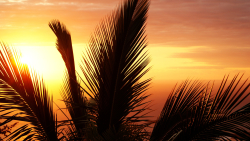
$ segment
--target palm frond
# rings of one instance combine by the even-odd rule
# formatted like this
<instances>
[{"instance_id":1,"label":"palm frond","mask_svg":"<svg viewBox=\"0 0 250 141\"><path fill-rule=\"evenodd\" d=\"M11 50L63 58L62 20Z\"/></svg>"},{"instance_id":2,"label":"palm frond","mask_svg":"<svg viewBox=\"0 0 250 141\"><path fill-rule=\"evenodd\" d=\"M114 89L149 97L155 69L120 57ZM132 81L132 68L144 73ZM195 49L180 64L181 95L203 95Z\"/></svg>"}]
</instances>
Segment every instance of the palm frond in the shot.
<instances>
[{"instance_id":1,"label":"palm frond","mask_svg":"<svg viewBox=\"0 0 250 141\"><path fill-rule=\"evenodd\" d=\"M62 97L75 125L77 130L76 131L80 132L84 127L84 122L86 122L86 112L85 101L83 93L80 89L78 81L76 75L74 57L71 39L71 36L69 32L64 25L57 20L55 20L49 23L49 27L50 27L57 37L57 42L56 44L57 48L61 55L65 63L67 69L67 73L65 74L64 83L62 94Z\"/></svg>"},{"instance_id":2,"label":"palm frond","mask_svg":"<svg viewBox=\"0 0 250 141\"><path fill-rule=\"evenodd\" d=\"M84 54L81 68L87 81L86 86L91 96L96 102L98 106L97 111L97 124L98 132L101 134L107 130L115 130L114 132L118 131L122 124L127 123L136 123L147 119L145 116L141 115L147 108L142 106L148 102L144 103L144 101L149 95L143 93L148 89L150 78L143 81L140 79L150 70L147 66L149 62L147 52L144 50L146 46L145 25L149 4L149 0L128 0L109 16L104 20L101 23L97 28L90 40L89 47L86 54Z\"/></svg>"},{"instance_id":3,"label":"palm frond","mask_svg":"<svg viewBox=\"0 0 250 141\"><path fill-rule=\"evenodd\" d=\"M182 137L184 138L188 136L193 140L199 140L203 138L207 140L214 140L218 139L225 140L231 138L238 140L246 140L247 136L249 139L250 133L246 134L250 129L250 112L246 110L239 110L239 104L247 98L249 98L250 93L246 91L249 89L250 85L247 81L248 79L244 81L240 84L243 75L237 80L239 73L232 80L226 88L226 85L229 75L222 80L221 85L215 96L211 98L211 104L207 105L199 104L203 109L198 107L194 110L196 114L192 114L194 119L192 124L189 124L190 128L183 133ZM249 103L242 108L244 109L248 109ZM198 116L201 112L206 113L198 118ZM200 103L202 103L205 101L201 98ZM206 107L208 110L204 111ZM233 111L238 110L235 112Z\"/></svg>"},{"instance_id":4,"label":"palm frond","mask_svg":"<svg viewBox=\"0 0 250 141\"><path fill-rule=\"evenodd\" d=\"M199 101L199 96L203 94L204 90L206 90L206 88L202 83L198 81L194 81L192 84L191 81L185 80L187 81L183 82L176 90L176 85L175 87L170 94L167 99L159 117L155 125L150 138L151 141L158 141L163 139L166 138L170 139L174 134L178 133L182 126L189 123L191 119L190 115L192 108L196 106Z\"/></svg>"},{"instance_id":5,"label":"palm frond","mask_svg":"<svg viewBox=\"0 0 250 141\"><path fill-rule=\"evenodd\" d=\"M47 89L45 88L44 83L35 72L29 70L29 69L26 65L19 62L19 54L13 49L2 43L2 49L0 52L0 92L1 112L2 118L8 118L12 114L16 114L18 111L20 116L11 117L16 120L31 122L32 126L23 126L18 129L22 129L22 132L16 131L11 138L18 138L22 136L26 135L35 139L39 139L44 140L44 139L53 140L57 140L57 131L56 127L55 116L53 112L53 108L52 97L48 95Z\"/></svg>"},{"instance_id":6,"label":"palm frond","mask_svg":"<svg viewBox=\"0 0 250 141\"><path fill-rule=\"evenodd\" d=\"M249 97L250 93L247 92L250 85L247 80L240 84L243 74L239 79L237 74L232 80L228 86L225 85L228 79L228 76L223 79L219 88L216 94L212 94L212 88L206 87L201 87L200 85L193 83L194 87L202 88L198 91L194 91L192 97L187 99L183 97L189 96L188 91L179 95L175 98L173 98L173 92L169 97L155 126L151 136L151 140L167 140L177 133L181 131L181 133L174 140L219 140L217 139L226 140L234 139L239 140L244 140L248 138L250 134L248 132L250 129L250 117L249 104L246 105L239 109L239 104L244 100ZM192 86L184 85L180 85L178 90L192 89ZM191 105L186 103L186 101L192 104ZM175 113L171 112L174 108ZM184 108L182 107L184 104Z\"/></svg>"}]
</instances>

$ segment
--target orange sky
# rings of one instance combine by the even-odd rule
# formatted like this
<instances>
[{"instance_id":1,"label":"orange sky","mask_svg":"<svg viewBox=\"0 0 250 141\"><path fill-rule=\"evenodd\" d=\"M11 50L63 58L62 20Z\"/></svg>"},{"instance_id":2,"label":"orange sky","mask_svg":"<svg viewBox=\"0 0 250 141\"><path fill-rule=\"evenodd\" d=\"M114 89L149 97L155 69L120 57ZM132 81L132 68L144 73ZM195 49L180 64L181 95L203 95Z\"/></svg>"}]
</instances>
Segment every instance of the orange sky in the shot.
<instances>
[{"instance_id":1,"label":"orange sky","mask_svg":"<svg viewBox=\"0 0 250 141\"><path fill-rule=\"evenodd\" d=\"M151 4L149 12L147 25L148 49L152 61L151 63L152 69L147 76L153 78L153 86L158 87L149 92L155 95L162 93L163 89L167 91L172 89L173 84L187 78L202 79L209 80L222 79L225 74L229 74L233 75L239 72L244 72L246 77L250 76L250 8L250 1L244 0L219 0L151 0ZM53 19L57 19L64 23L71 32L77 67L81 59L81 55L90 37L98 23L116 7L121 2L116 0L14 0L0 0L0 40L20 49L23 53L30 56L34 62L33 67L43 76L50 91L54 94L56 99L60 98L58 93L60 89L64 68L64 64L60 56L55 47L56 37L48 26L48 22Z\"/></svg>"}]
</instances>

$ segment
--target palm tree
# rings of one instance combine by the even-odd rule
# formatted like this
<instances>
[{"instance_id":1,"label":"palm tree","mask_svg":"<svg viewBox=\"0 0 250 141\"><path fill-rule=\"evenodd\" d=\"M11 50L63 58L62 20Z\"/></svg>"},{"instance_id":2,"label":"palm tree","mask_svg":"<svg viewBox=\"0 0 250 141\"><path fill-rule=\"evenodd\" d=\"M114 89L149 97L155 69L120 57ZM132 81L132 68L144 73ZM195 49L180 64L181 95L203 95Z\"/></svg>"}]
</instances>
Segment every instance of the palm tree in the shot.
<instances>
[{"instance_id":1,"label":"palm tree","mask_svg":"<svg viewBox=\"0 0 250 141\"><path fill-rule=\"evenodd\" d=\"M228 140L232 139L241 140L246 140L250 139L250 102L239 109L239 105L250 96L247 91L250 85L247 80L240 84L242 76L236 75L227 87L226 83L228 80L228 76L224 78L218 91L214 94L209 85L204 85L199 81L185 81L171 92L163 108L161 113L154 126L151 134L146 129L152 125L148 116L150 101L146 100L149 95L145 93L150 83L151 79L142 80L142 78L150 69L148 66L149 61L147 52L145 48L147 44L146 40L145 31L149 0L127 0L113 13L100 23L90 40L89 46L86 52L83 56L82 63L80 67L84 76L82 79L76 71L75 66L74 57L70 33L60 21L54 20L48 24L57 37L57 41L56 46L61 55L66 67L62 96L64 102L71 117L64 121L57 121L57 117L53 110L53 99L48 94L43 81L34 71L30 71L26 65L18 62L19 54L13 49L2 43L3 50L0 53L0 87L1 117L7 120L3 123L8 123L13 120L29 122L17 129L8 136L7 140L15 140L19 139L26 140L84 140L95 141L103 140L107 141L148 140L152 141L195 140ZM86 99L90 96L91 100Z\"/></svg>"}]
</instances>

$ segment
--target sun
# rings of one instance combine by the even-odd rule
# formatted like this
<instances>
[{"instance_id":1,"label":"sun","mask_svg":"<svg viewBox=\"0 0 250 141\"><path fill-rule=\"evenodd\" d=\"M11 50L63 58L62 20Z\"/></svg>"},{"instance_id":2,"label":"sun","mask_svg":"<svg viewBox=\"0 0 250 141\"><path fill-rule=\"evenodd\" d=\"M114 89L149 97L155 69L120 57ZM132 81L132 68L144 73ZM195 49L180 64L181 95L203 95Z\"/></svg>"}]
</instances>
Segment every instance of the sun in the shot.
<instances>
[{"instance_id":1,"label":"sun","mask_svg":"<svg viewBox=\"0 0 250 141\"><path fill-rule=\"evenodd\" d=\"M20 62L24 64L26 64L31 67L34 67L35 63L34 60L35 62L34 58L33 58L30 56L26 55L22 55L20 59Z\"/></svg>"},{"instance_id":2,"label":"sun","mask_svg":"<svg viewBox=\"0 0 250 141\"><path fill-rule=\"evenodd\" d=\"M42 55L40 50L40 53L39 50L36 49L31 47L24 47L20 48L21 50L20 63L25 64L31 69L36 71L37 72L42 72L45 67L45 62L42 60L44 60Z\"/></svg>"},{"instance_id":3,"label":"sun","mask_svg":"<svg viewBox=\"0 0 250 141\"><path fill-rule=\"evenodd\" d=\"M57 76L63 76L64 72L60 70L63 70L65 66L64 67L64 63L60 55L57 50L54 46L33 46L29 45L31 46L19 46L17 47L21 54L19 60L19 62L26 65L33 71L34 71L45 78L50 80Z\"/></svg>"}]
</instances>

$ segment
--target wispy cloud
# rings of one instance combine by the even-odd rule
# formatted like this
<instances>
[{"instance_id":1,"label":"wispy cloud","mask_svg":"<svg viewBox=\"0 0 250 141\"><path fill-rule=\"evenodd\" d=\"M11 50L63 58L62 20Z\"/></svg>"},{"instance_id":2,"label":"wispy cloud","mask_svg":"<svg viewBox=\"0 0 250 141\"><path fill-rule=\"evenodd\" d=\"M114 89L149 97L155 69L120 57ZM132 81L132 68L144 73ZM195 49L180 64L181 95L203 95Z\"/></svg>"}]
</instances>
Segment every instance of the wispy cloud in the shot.
<instances>
[{"instance_id":1,"label":"wispy cloud","mask_svg":"<svg viewBox=\"0 0 250 141\"><path fill-rule=\"evenodd\" d=\"M186 58L191 59L195 61L200 61L214 66L209 66L212 68L214 67L221 68L219 67L226 68L246 68L250 67L249 62L250 58L249 53L250 55L250 47L233 47L235 48L230 47L226 48L225 47L223 48L197 48L193 49L189 52L181 53L176 53L171 57L176 58Z\"/></svg>"},{"instance_id":2,"label":"wispy cloud","mask_svg":"<svg viewBox=\"0 0 250 141\"><path fill-rule=\"evenodd\" d=\"M246 0L194 0L176 0L172 1L168 0L151 0L148 18L147 29L148 39L150 47L162 47L168 48L161 52L171 52L172 56L167 58L180 58L193 60L193 66L182 66L186 68L207 69L206 65L215 68L231 68L235 67L246 68L250 66L248 63L250 51L250 7L250 1ZM14 30L23 34L27 33L27 29L32 29L32 35L44 31L50 32L47 26L48 22L53 19L58 19L65 23L70 30L74 39L74 43L87 43L90 35L94 30L97 24L118 5L119 1L115 0L73 0L69 1L55 0L0 0L0 7L1 11L0 16L0 38L5 37L4 32ZM180 67L185 63L181 62L172 67ZM185 52L180 51L186 47L189 50ZM168 50L171 46L171 51ZM198 63L203 62L204 64Z\"/></svg>"},{"instance_id":3,"label":"wispy cloud","mask_svg":"<svg viewBox=\"0 0 250 141\"><path fill-rule=\"evenodd\" d=\"M242 45L248 43L247 38L249 39L250 35L249 33L250 29L250 15L247 13L250 13L250 1L241 0L237 1L227 0L218 1L214 0L209 1L203 0L193 0L189 1L181 0L172 1L162 0L153 0L150 8L148 30L151 34L149 36L150 40L159 43L164 43L168 45L179 47L200 46L231 46Z\"/></svg>"},{"instance_id":4,"label":"wispy cloud","mask_svg":"<svg viewBox=\"0 0 250 141\"><path fill-rule=\"evenodd\" d=\"M36 4L34 5L42 5L46 6L50 5L54 5L54 3L50 3L45 1L45 2L34 3Z\"/></svg>"},{"instance_id":5,"label":"wispy cloud","mask_svg":"<svg viewBox=\"0 0 250 141\"><path fill-rule=\"evenodd\" d=\"M18 2L16 3L26 2L28 0L6 0L9 2Z\"/></svg>"}]
</instances>

